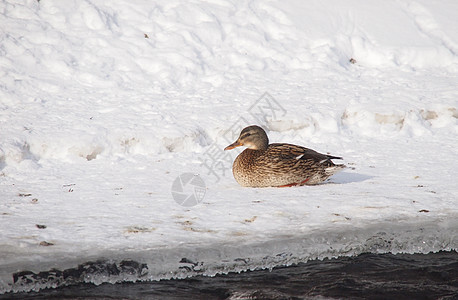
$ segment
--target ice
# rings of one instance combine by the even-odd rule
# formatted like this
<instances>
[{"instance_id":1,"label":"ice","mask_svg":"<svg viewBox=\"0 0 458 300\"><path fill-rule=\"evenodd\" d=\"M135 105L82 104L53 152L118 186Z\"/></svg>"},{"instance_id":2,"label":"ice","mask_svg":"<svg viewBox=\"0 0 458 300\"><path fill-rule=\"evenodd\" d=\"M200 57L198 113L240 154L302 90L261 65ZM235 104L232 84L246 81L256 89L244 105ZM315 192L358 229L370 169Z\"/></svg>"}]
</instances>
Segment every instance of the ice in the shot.
<instances>
[{"instance_id":1,"label":"ice","mask_svg":"<svg viewBox=\"0 0 458 300\"><path fill-rule=\"evenodd\" d=\"M413 253L458 249L457 146L458 124L458 25L455 0L433 5L426 1L386 1L380 4L361 1L253 1L217 0L204 2L177 0L160 3L139 0L114 5L96 0L83 2L21 1L7 0L1 4L0 91L0 292L25 291L81 282L112 282L180 278L200 274L208 275L293 264L313 259L372 252ZM254 189L240 187L232 177L231 164L240 150L222 151L236 139L243 127L254 123L265 128L271 142L293 143L345 158L346 169L320 186ZM194 206L181 206L174 200L172 190L176 178L187 173L200 177L207 186L202 201ZM194 190L188 186L184 190L188 195Z\"/></svg>"}]
</instances>

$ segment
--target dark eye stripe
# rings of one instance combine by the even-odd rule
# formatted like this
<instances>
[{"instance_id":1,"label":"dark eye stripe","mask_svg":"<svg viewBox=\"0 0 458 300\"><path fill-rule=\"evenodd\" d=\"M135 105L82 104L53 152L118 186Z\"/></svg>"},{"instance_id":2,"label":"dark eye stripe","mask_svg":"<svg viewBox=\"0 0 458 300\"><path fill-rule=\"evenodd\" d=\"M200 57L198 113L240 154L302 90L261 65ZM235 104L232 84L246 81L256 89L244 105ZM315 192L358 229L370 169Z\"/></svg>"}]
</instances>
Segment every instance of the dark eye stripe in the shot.
<instances>
[{"instance_id":1,"label":"dark eye stripe","mask_svg":"<svg viewBox=\"0 0 458 300\"><path fill-rule=\"evenodd\" d=\"M243 139L251 135L250 133L246 133L242 135L241 138L242 139Z\"/></svg>"}]
</instances>

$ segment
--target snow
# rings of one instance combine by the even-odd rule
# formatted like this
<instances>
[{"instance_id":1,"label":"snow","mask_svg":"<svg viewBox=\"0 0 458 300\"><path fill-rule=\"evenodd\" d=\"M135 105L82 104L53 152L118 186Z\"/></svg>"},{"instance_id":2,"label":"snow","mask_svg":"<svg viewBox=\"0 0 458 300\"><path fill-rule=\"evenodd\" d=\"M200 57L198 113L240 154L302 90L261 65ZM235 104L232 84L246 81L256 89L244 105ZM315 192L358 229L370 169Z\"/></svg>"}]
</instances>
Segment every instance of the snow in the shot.
<instances>
[{"instance_id":1,"label":"snow","mask_svg":"<svg viewBox=\"0 0 458 300\"><path fill-rule=\"evenodd\" d=\"M413 1L241 1L229 0L191 1L177 0L160 3L138 0L114 4L101 1L5 1L0 6L0 223L0 292L23 291L68 284L68 278L49 279L48 273L32 280L13 280L13 274L23 271L73 270L83 263L98 261L100 268L114 262L121 273L87 272L73 281L108 282L157 279L275 267L313 259L371 252L411 253L458 249L458 187L457 183L458 85L458 4L452 0L431 3L425 0ZM258 124L266 128L271 142L287 142L345 158L348 169L332 177L329 183L317 186L253 189L240 187L231 175L231 163L240 150L224 151L245 125ZM172 184L183 173L197 173L206 185L203 201L192 207L181 206L173 199ZM148 265L135 273L124 269L126 259Z\"/></svg>"}]
</instances>

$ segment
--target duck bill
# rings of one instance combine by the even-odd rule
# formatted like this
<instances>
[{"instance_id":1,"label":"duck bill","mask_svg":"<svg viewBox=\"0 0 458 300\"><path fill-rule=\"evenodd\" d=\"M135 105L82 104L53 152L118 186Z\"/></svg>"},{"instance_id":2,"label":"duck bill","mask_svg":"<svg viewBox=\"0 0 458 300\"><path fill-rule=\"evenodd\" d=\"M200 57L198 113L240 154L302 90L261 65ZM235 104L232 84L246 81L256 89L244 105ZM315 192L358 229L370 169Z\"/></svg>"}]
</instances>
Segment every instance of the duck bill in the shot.
<instances>
[{"instance_id":1,"label":"duck bill","mask_svg":"<svg viewBox=\"0 0 458 300\"><path fill-rule=\"evenodd\" d=\"M237 141L233 143L228 146L223 150L227 151L225 150L230 150L243 145L244 144L242 144L238 141Z\"/></svg>"}]
</instances>

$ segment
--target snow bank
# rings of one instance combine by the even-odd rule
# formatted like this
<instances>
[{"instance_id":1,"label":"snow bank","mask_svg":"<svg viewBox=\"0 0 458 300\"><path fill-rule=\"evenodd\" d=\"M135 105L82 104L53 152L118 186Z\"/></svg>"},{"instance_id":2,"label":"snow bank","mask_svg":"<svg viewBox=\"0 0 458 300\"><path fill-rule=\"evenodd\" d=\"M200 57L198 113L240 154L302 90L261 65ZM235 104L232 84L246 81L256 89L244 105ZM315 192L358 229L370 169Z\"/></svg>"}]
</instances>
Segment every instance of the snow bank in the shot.
<instances>
[{"instance_id":1,"label":"snow bank","mask_svg":"<svg viewBox=\"0 0 458 300\"><path fill-rule=\"evenodd\" d=\"M348 2L330 1L188 1L178 0L159 3L138 0L114 5L95 0L83 2L21 1L9 0L1 4L0 85L0 288L1 292L27 290L85 281L96 283L167 278L270 267L313 259L370 252L422 252L457 249L457 178L458 91L458 26L456 1L443 1L438 5L423 1ZM238 151L221 151L237 137L241 127L254 123L266 127L271 142L295 143L344 157L349 170L333 177L330 184L301 188L279 189L243 189L236 184L229 168ZM193 207L183 207L174 202L170 188L178 175L188 172L200 174L206 185L204 201Z\"/></svg>"}]
</instances>

